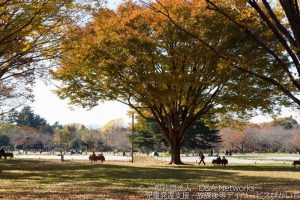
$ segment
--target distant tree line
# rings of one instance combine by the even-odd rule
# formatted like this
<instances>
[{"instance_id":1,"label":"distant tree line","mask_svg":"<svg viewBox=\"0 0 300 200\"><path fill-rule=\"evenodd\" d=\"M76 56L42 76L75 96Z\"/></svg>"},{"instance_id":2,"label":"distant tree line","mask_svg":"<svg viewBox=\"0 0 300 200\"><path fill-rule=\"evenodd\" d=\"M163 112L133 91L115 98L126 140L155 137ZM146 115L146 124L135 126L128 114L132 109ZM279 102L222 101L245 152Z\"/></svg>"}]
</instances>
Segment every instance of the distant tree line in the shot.
<instances>
[{"instance_id":1,"label":"distant tree line","mask_svg":"<svg viewBox=\"0 0 300 200\"><path fill-rule=\"evenodd\" d=\"M51 125L42 117L34 113L30 107L26 106L21 110L13 113L7 117L5 122L0 123L0 147L13 150L40 150L44 151L55 150L62 150L67 151L71 150L94 151L129 151L131 147L131 129L124 124L123 120L119 119L112 120L108 122L99 129L92 129L80 124L74 124L62 125L57 122ZM188 130L182 142L182 148L181 152L195 152L209 150L217 150L224 151L229 150L240 153L251 152L300 152L300 126L293 117L279 118L267 123L257 124L235 121L226 122L226 121L216 123L215 119L208 117L203 120L196 120ZM134 139L134 147L136 151L147 153L154 151L169 151L170 147L164 137L157 123L153 120L147 120L138 115L135 126Z\"/></svg>"},{"instance_id":2,"label":"distant tree line","mask_svg":"<svg viewBox=\"0 0 300 200\"><path fill-rule=\"evenodd\" d=\"M34 113L32 109L28 106L25 106L20 112L16 111L7 116L5 121L0 124L0 147L4 147L8 149L21 150L28 150L32 149L39 150L47 150L58 149L63 150L78 149L91 150L107 148L103 144L102 137L99 130L86 128L85 126L78 124L61 125L57 122L51 125L42 117Z\"/></svg>"},{"instance_id":3,"label":"distant tree line","mask_svg":"<svg viewBox=\"0 0 300 200\"><path fill-rule=\"evenodd\" d=\"M242 153L247 152L288 152L286 153L300 152L300 127L296 120L291 117L286 118L279 118L272 121L268 123L256 124L244 124L238 127L236 126L223 128L219 131L223 142L218 146L222 150L231 150Z\"/></svg>"}]
</instances>

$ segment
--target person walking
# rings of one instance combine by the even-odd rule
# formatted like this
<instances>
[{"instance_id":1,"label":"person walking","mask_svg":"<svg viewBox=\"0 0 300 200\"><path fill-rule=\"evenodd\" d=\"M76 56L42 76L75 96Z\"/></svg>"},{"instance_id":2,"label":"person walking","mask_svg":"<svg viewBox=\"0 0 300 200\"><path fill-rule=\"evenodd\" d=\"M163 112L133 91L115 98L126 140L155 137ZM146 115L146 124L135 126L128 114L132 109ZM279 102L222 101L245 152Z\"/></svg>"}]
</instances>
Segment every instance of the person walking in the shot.
<instances>
[{"instance_id":1,"label":"person walking","mask_svg":"<svg viewBox=\"0 0 300 200\"><path fill-rule=\"evenodd\" d=\"M199 165L200 165L202 161L205 166L205 160L204 162L205 157L203 153L201 152L200 151L199 156L200 160Z\"/></svg>"}]
</instances>

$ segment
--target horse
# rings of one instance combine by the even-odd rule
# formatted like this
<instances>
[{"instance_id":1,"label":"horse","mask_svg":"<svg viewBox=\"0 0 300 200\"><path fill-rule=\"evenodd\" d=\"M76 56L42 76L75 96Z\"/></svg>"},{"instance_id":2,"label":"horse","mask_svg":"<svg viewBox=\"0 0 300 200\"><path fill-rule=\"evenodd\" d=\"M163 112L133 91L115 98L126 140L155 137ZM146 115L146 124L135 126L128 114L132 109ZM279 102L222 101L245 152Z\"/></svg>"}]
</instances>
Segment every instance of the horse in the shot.
<instances>
[{"instance_id":1,"label":"horse","mask_svg":"<svg viewBox=\"0 0 300 200\"><path fill-rule=\"evenodd\" d=\"M102 164L105 160L105 158L103 154L99 154L97 157L99 158L97 159L101 161Z\"/></svg>"},{"instance_id":2,"label":"horse","mask_svg":"<svg viewBox=\"0 0 300 200\"><path fill-rule=\"evenodd\" d=\"M13 156L14 158L13 153L0 153L0 159L1 159L3 155L4 159L7 159L5 158L10 157L12 160Z\"/></svg>"},{"instance_id":3,"label":"horse","mask_svg":"<svg viewBox=\"0 0 300 200\"><path fill-rule=\"evenodd\" d=\"M297 160L293 162L294 167L296 167L296 165L300 165L300 160Z\"/></svg>"}]
</instances>

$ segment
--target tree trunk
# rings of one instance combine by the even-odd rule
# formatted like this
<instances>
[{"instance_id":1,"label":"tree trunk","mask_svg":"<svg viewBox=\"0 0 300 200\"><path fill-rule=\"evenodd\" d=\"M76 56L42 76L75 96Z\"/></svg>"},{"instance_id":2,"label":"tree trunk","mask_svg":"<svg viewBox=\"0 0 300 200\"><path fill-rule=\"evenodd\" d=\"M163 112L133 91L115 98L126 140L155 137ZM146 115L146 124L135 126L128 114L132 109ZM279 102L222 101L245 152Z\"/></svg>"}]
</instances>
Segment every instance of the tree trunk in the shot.
<instances>
[{"instance_id":1,"label":"tree trunk","mask_svg":"<svg viewBox=\"0 0 300 200\"><path fill-rule=\"evenodd\" d=\"M180 156L181 140L178 138L173 138L172 142L170 143L171 149L171 160L170 164L184 164L181 161Z\"/></svg>"}]
</instances>

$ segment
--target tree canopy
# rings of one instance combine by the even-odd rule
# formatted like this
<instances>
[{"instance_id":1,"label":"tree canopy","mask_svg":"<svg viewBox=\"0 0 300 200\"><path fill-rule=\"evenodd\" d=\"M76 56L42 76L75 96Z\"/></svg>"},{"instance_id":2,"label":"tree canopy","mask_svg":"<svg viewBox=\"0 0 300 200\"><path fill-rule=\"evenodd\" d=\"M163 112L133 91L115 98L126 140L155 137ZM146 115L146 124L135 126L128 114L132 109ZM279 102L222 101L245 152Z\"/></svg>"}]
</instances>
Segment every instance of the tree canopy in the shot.
<instances>
[{"instance_id":1,"label":"tree canopy","mask_svg":"<svg viewBox=\"0 0 300 200\"><path fill-rule=\"evenodd\" d=\"M128 105L144 117L154 118L159 125L165 138L171 146L172 156L172 163L180 164L180 148L184 134L193 122L209 112L244 112L259 108L267 111L271 111L275 102L281 98L273 92L274 86L240 73L233 69L231 65L213 52L199 40L188 33L183 32L167 18L149 7L130 2L119 5L117 11L102 8L94 17L92 22L83 27L76 26L68 33L68 37L64 38L63 45L68 51L63 54L60 61L61 67L52 73L55 78L62 81L63 85L57 92L63 98L69 98L72 103L91 107L97 105L100 100L116 100ZM240 29L222 19L211 11L206 9L206 1L178 1L163 1L173 14L173 15L183 26L196 31L211 44L217 46L225 51L238 54L242 52L248 52L249 56L244 60L251 59L252 66L263 65L268 69L273 69L269 66L276 65L267 54L262 52ZM258 27L258 31L262 31L264 27ZM157 2L152 6L161 6ZM270 41L273 46L278 43Z\"/></svg>"},{"instance_id":2,"label":"tree canopy","mask_svg":"<svg viewBox=\"0 0 300 200\"><path fill-rule=\"evenodd\" d=\"M60 47L60 41L64 36L64 31L72 21L78 22L82 15L88 15L88 4L98 0L91 0L80 2L73 0L42 0L36 1L12 0L2 0L0 3L0 114L4 114L11 109L24 105L27 100L32 98L32 85L36 77L43 75L48 70L50 66L55 64L55 59L60 56L62 50Z\"/></svg>"},{"instance_id":3,"label":"tree canopy","mask_svg":"<svg viewBox=\"0 0 300 200\"><path fill-rule=\"evenodd\" d=\"M168 8L160 9L159 12L166 16L182 31L188 32L200 41L213 52L229 62L231 62L233 67L249 75L262 80L269 84L273 85L277 91L283 94L299 107L300 105L300 100L298 95L300 88L299 80L300 72L300 27L298 23L300 19L299 0L281 0L277 2L264 0L224 0L220 1L212 0L206 0L209 9L215 11L225 20L229 21L237 27L244 31L263 51L269 55L269 59L277 63L277 67L270 71L269 69L262 65L257 67L253 67L252 63L245 63L243 59L247 57L248 52L244 52L238 57L223 51L192 30L187 29L174 20L168 13ZM264 26L267 31L256 31L259 24ZM276 46L270 44L270 39L278 41ZM257 23L244 23L254 19Z\"/></svg>"}]
</instances>

